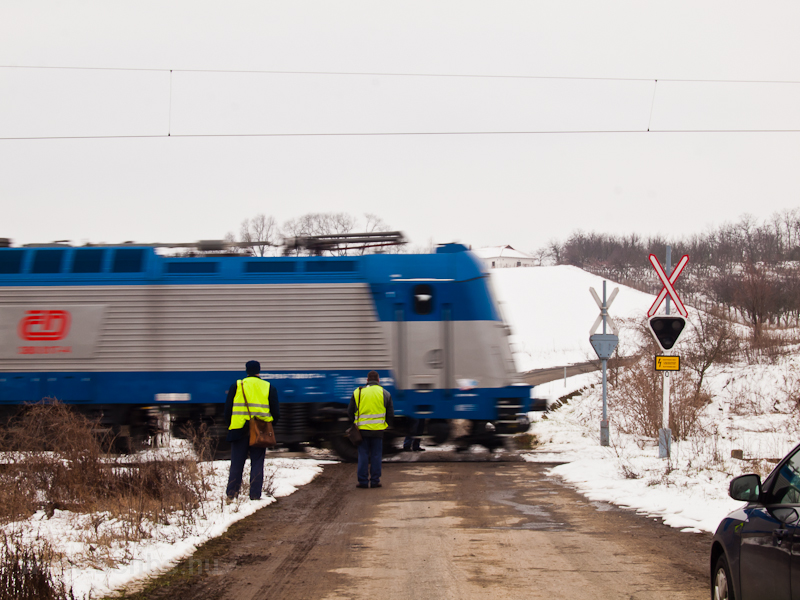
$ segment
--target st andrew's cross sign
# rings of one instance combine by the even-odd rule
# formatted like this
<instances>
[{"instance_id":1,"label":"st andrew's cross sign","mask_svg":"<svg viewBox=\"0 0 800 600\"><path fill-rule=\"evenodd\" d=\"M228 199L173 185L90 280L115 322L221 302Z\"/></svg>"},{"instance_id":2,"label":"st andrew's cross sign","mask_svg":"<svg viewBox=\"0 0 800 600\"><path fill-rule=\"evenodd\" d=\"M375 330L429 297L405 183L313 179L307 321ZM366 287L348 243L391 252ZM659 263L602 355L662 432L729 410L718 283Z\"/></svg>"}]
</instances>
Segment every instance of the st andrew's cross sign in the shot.
<instances>
[{"instance_id":1,"label":"st andrew's cross sign","mask_svg":"<svg viewBox=\"0 0 800 600\"><path fill-rule=\"evenodd\" d=\"M661 290L647 314L648 317L653 317L656 313L668 294L672 299L679 314L684 317L688 317L688 313L681 299L673 287L676 281L689 260L689 256L684 254L668 278L664 269L658 259L654 254L650 254L649 259L663 285Z\"/></svg>"}]
</instances>

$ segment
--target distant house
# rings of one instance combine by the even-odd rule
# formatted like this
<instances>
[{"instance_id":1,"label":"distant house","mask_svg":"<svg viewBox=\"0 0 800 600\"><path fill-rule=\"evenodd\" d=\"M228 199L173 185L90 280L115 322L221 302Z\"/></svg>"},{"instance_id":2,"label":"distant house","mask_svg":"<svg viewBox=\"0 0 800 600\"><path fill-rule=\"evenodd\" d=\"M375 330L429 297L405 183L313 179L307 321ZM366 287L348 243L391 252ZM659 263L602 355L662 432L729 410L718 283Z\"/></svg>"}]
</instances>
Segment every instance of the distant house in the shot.
<instances>
[{"instance_id":1,"label":"distant house","mask_svg":"<svg viewBox=\"0 0 800 600\"><path fill-rule=\"evenodd\" d=\"M489 247L473 250L473 253L483 260L486 268L532 267L537 266L534 258L529 255L514 249L510 245L502 246Z\"/></svg>"}]
</instances>

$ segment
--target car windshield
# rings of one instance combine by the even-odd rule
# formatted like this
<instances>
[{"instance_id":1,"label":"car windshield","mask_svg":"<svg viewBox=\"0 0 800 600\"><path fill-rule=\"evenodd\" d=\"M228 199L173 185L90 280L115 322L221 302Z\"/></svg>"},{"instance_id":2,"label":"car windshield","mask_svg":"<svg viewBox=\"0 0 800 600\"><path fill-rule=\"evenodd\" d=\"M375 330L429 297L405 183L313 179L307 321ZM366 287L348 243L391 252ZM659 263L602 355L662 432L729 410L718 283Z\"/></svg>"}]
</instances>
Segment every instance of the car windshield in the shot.
<instances>
[{"instance_id":1,"label":"car windshield","mask_svg":"<svg viewBox=\"0 0 800 600\"><path fill-rule=\"evenodd\" d=\"M798 451L783 465L776 477L772 492L773 502L781 504L800 504L800 451Z\"/></svg>"}]
</instances>

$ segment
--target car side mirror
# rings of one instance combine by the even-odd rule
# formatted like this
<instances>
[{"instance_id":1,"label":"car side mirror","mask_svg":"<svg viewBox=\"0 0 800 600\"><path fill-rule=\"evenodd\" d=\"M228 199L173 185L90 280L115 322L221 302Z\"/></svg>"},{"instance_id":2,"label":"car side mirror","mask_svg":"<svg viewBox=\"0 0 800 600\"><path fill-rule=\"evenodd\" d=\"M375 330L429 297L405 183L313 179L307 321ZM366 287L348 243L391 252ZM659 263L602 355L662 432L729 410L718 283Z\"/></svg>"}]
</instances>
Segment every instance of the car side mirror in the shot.
<instances>
[{"instance_id":1,"label":"car side mirror","mask_svg":"<svg viewBox=\"0 0 800 600\"><path fill-rule=\"evenodd\" d=\"M761 490L761 480L759 475L755 474L747 474L735 478L730 482L729 489L729 495L736 500L748 502L754 502L759 499Z\"/></svg>"}]
</instances>

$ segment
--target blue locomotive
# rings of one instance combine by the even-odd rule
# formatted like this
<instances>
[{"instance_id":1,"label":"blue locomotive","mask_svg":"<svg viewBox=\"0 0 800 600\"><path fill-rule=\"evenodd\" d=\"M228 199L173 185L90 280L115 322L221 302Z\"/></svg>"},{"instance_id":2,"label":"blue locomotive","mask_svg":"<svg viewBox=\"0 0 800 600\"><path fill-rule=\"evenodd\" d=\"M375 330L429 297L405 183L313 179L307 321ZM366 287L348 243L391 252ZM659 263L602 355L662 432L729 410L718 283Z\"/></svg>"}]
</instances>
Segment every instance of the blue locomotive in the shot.
<instances>
[{"instance_id":1,"label":"blue locomotive","mask_svg":"<svg viewBox=\"0 0 800 600\"><path fill-rule=\"evenodd\" d=\"M201 253L190 256L169 256L157 247L141 245L85 246L44 245L16 248L0 247L0 409L8 415L22 404L52 397L98 416L122 438L133 443L147 436L153 413L170 414L174 422L207 422L218 436L225 434L221 414L228 386L241 375L246 361L255 358L262 363L262 375L278 388L283 416L275 431L280 441L289 446L329 443L341 456L353 455L342 433L348 399L370 370L376 370L394 398L400 436L404 417L428 418L428 434L439 444L451 437L451 420L462 419L472 423L472 433L512 433L527 430L531 387L519 382L507 338L507 331L492 297L488 276L477 259L460 244L443 245L433 254L373 254L357 256L262 257Z\"/></svg>"}]
</instances>

